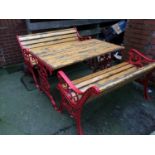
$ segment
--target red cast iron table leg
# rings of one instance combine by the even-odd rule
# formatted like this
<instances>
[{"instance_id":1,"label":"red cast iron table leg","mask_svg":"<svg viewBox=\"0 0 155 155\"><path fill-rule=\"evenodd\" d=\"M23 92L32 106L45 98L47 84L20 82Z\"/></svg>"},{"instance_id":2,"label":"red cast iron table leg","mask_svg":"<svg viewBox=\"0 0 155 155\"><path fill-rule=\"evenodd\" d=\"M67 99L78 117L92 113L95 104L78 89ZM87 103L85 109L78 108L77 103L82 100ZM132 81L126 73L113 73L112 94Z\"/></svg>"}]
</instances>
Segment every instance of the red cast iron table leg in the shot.
<instances>
[{"instance_id":1,"label":"red cast iron table leg","mask_svg":"<svg viewBox=\"0 0 155 155\"><path fill-rule=\"evenodd\" d=\"M22 51L24 59L24 62L27 67L28 72L30 72L31 73L35 83L35 85L39 90L39 85L38 81L34 72L34 67L33 62L36 66L37 64L37 59L36 59L30 54L29 50L25 49L22 50Z\"/></svg>"},{"instance_id":2,"label":"red cast iron table leg","mask_svg":"<svg viewBox=\"0 0 155 155\"><path fill-rule=\"evenodd\" d=\"M107 54L93 58L89 60L88 61L88 65L89 65L92 70L93 68L93 72L96 72L97 70L104 69L110 66L110 64L112 60L112 58L111 53L109 54Z\"/></svg>"},{"instance_id":3,"label":"red cast iron table leg","mask_svg":"<svg viewBox=\"0 0 155 155\"><path fill-rule=\"evenodd\" d=\"M88 64L93 71L93 72L97 72L95 71L103 69L110 67L115 60L114 56L114 52L112 52L107 54L106 54L93 58L89 60L88 59ZM122 53L123 53L124 50L119 51Z\"/></svg>"},{"instance_id":4,"label":"red cast iron table leg","mask_svg":"<svg viewBox=\"0 0 155 155\"><path fill-rule=\"evenodd\" d=\"M54 109L60 112L61 111L61 107L58 107L51 93L50 89L50 85L48 81L48 77L50 73L51 75L53 71L49 68L41 61L38 59L38 65L39 81L39 86L40 90L44 92L49 98L53 107L54 107Z\"/></svg>"}]
</instances>

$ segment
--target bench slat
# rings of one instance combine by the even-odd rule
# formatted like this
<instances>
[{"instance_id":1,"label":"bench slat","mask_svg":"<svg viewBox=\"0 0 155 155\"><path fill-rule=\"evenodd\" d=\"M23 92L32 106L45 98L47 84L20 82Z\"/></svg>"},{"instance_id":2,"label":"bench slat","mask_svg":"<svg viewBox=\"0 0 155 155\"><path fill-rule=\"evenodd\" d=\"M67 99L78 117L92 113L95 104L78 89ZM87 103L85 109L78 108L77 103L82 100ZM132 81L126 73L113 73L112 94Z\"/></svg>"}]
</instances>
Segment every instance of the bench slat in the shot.
<instances>
[{"instance_id":1,"label":"bench slat","mask_svg":"<svg viewBox=\"0 0 155 155\"><path fill-rule=\"evenodd\" d=\"M101 92L107 91L108 90L109 92L110 88L117 87L119 87L131 80L132 80L136 79L142 75L147 73L151 70L155 68L155 63L150 63L152 64L149 64L143 67L139 68L134 67L119 73L112 76L108 78L101 80L98 81L98 82L91 84L90 84L86 86L81 88L80 90L83 91L87 90L90 87L95 85L96 86L100 89Z\"/></svg>"},{"instance_id":2,"label":"bench slat","mask_svg":"<svg viewBox=\"0 0 155 155\"><path fill-rule=\"evenodd\" d=\"M76 33L76 30L73 28L69 28L71 29L65 29L61 30L51 31L39 33L25 35L19 36L19 40L21 41L25 41L35 39L45 38L48 37L61 35L70 34Z\"/></svg>"},{"instance_id":3,"label":"bench slat","mask_svg":"<svg viewBox=\"0 0 155 155\"><path fill-rule=\"evenodd\" d=\"M114 75L110 77L104 79L96 82L97 83L93 83L81 88L80 90L83 91L87 90L88 88L92 86L97 86L102 92L101 88L104 84L105 86L105 83L114 81L115 79L121 77L121 78L135 72L137 68L135 67L129 69Z\"/></svg>"},{"instance_id":4,"label":"bench slat","mask_svg":"<svg viewBox=\"0 0 155 155\"><path fill-rule=\"evenodd\" d=\"M51 41L55 41L62 40L66 38L74 38L78 39L76 34L75 33L73 34L68 34L59 36L49 37L44 38L40 39L35 39L22 42L21 43L23 46L26 45L36 44L39 43Z\"/></svg>"},{"instance_id":5,"label":"bench slat","mask_svg":"<svg viewBox=\"0 0 155 155\"><path fill-rule=\"evenodd\" d=\"M96 83L97 81L105 79L109 77L114 76L114 75L127 70L133 68L134 68L136 67L130 64L127 65L114 70L110 70L110 71L100 75L101 76L97 76L93 78L91 77L89 80L81 82L81 83L76 85L77 88L80 88L86 86L86 85Z\"/></svg>"},{"instance_id":6,"label":"bench slat","mask_svg":"<svg viewBox=\"0 0 155 155\"><path fill-rule=\"evenodd\" d=\"M121 50L125 48L124 47L105 42L95 39L90 39L92 40L80 41L72 41L59 44L54 44L49 46L45 46L49 43L39 43L43 45L44 46L41 47L30 49L30 53L31 52L36 55L40 58L45 62L49 64L53 69L56 69L70 65L74 63L89 59L93 57L113 52L117 50Z\"/></svg>"},{"instance_id":7,"label":"bench slat","mask_svg":"<svg viewBox=\"0 0 155 155\"><path fill-rule=\"evenodd\" d=\"M79 49L83 48L92 47L95 45L101 44L101 41L99 40L93 39L89 39L91 40L80 41L76 41L78 40L63 43L59 44L48 45L46 46L31 48L31 51L36 54L39 54L39 57L43 52L45 48L46 50L47 55L49 53L51 53L56 50L59 51L60 51L60 50L64 52L65 50L65 53L69 53L67 52L72 51L74 50L75 52ZM103 42L102 43L103 45Z\"/></svg>"},{"instance_id":8,"label":"bench slat","mask_svg":"<svg viewBox=\"0 0 155 155\"><path fill-rule=\"evenodd\" d=\"M129 74L123 77L119 77L116 79L115 80L115 81L107 83L101 87L100 88L101 91L109 90L110 92L111 88L117 88L125 84L138 78L141 77L141 76L146 74L150 71L155 68L155 63L151 63L153 64L150 64L141 68L137 69L136 71L131 74Z\"/></svg>"},{"instance_id":9,"label":"bench slat","mask_svg":"<svg viewBox=\"0 0 155 155\"><path fill-rule=\"evenodd\" d=\"M50 50L46 49L47 50L47 54L42 54L44 55L39 54L37 55L48 61L52 61L58 58L59 60L59 62L64 61L67 59L68 59L68 57L74 58L83 57L84 54L86 56L92 54L93 50L95 51L96 49L101 48L104 50L105 46L104 48L103 45L100 43L97 44L95 46L90 44L89 46L83 46L79 44L79 46L75 47L74 46L69 48L61 48L57 50L55 50L53 47L52 51L54 50L57 51L56 53L50 52ZM110 48L107 47L109 50L114 48L110 47L108 47ZM64 55L64 51L66 51L65 53L65 57ZM89 51L90 49L90 53ZM52 58L51 56L52 54Z\"/></svg>"},{"instance_id":10,"label":"bench slat","mask_svg":"<svg viewBox=\"0 0 155 155\"><path fill-rule=\"evenodd\" d=\"M116 48L112 48L114 47L107 49L110 51L105 50L101 47L102 48L99 48L95 50L93 49L80 51L83 53L74 52L73 51L71 52L65 54L67 55L58 56L50 58L49 60L45 58L46 59L42 58L55 69L61 68L61 66L65 66L70 65L74 63L81 62L88 59L101 55L102 55L113 52L118 50L122 50L121 49L120 47ZM59 59L59 61L56 61L56 59Z\"/></svg>"},{"instance_id":11,"label":"bench slat","mask_svg":"<svg viewBox=\"0 0 155 155\"><path fill-rule=\"evenodd\" d=\"M45 42L36 44L30 45L25 46L25 47L30 49L40 47L45 47L46 49L46 46L57 44L68 42L73 41L77 41L77 39L75 38L66 38L66 39L55 41L57 42L53 41Z\"/></svg>"},{"instance_id":12,"label":"bench slat","mask_svg":"<svg viewBox=\"0 0 155 155\"><path fill-rule=\"evenodd\" d=\"M95 77L99 76L110 71L112 71L124 66L128 65L130 63L126 62L121 63L119 64L108 68L97 72L83 77L75 80L71 82L73 82L73 84L78 85L78 84L88 80Z\"/></svg>"}]
</instances>

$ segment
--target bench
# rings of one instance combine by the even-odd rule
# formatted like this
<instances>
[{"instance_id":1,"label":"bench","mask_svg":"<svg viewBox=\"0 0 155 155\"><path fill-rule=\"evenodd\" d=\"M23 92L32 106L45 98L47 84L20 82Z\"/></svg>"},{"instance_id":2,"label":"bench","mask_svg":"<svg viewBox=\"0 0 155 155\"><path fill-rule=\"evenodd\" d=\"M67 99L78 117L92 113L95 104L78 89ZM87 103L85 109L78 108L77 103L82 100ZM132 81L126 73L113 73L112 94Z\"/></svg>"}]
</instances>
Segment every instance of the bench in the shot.
<instances>
[{"instance_id":1,"label":"bench","mask_svg":"<svg viewBox=\"0 0 155 155\"><path fill-rule=\"evenodd\" d=\"M58 71L58 76L59 82L57 88L58 88L60 92L62 97L61 106L61 110L66 109L73 118L75 119L77 128L78 134L83 134L83 132L81 124L81 116L82 110L84 105L88 99L91 99L96 96L104 94L120 87L130 82L138 79L143 83L144 87L144 97L148 100L148 96L147 91L149 78L152 72L155 68L155 61L147 57L138 51L134 49L129 50L129 55L128 60L127 60L118 64L96 72L86 76L71 81L63 71Z\"/></svg>"},{"instance_id":2,"label":"bench","mask_svg":"<svg viewBox=\"0 0 155 155\"><path fill-rule=\"evenodd\" d=\"M39 88L38 80L37 79L34 69L38 64L38 61L34 58L30 52L31 50L43 47L46 49L46 47L53 45L59 44L63 44L71 42L80 41L86 40L92 38L90 37L81 37L76 28L67 28L69 29L64 29L51 31L39 33L31 34L26 35L18 36L17 37L18 42L21 48L24 59L24 62L27 67L27 69L32 75L35 82L36 87Z\"/></svg>"}]
</instances>

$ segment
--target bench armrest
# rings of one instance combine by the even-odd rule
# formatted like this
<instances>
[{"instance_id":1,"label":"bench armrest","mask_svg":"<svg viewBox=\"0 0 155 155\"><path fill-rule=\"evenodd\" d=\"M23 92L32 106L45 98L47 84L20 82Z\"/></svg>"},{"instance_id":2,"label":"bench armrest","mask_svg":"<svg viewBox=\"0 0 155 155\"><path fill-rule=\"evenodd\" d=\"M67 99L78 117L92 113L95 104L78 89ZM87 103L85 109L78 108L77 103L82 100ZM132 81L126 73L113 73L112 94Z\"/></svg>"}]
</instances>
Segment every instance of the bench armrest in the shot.
<instances>
[{"instance_id":1,"label":"bench armrest","mask_svg":"<svg viewBox=\"0 0 155 155\"><path fill-rule=\"evenodd\" d=\"M130 49L129 54L129 60L128 60L130 64L137 65L135 66L141 67L145 65L146 64L153 62L155 62L155 60L154 60L150 58L149 58L139 51L135 49Z\"/></svg>"},{"instance_id":2,"label":"bench armrest","mask_svg":"<svg viewBox=\"0 0 155 155\"><path fill-rule=\"evenodd\" d=\"M72 82L66 75L63 71L58 71L58 78L61 85L64 85L65 88L65 86L71 89L75 92L80 95L84 93L82 92L77 88L75 86Z\"/></svg>"},{"instance_id":3,"label":"bench armrest","mask_svg":"<svg viewBox=\"0 0 155 155\"><path fill-rule=\"evenodd\" d=\"M69 102L71 106L77 108L78 106L78 108L82 107L84 103L85 103L87 99L95 95L96 95L100 94L100 90L95 86L92 86L85 91L83 92L76 87L72 82L65 74L63 71L58 71L58 76L59 82L57 87L61 93L62 98L64 98L65 97Z\"/></svg>"}]
</instances>

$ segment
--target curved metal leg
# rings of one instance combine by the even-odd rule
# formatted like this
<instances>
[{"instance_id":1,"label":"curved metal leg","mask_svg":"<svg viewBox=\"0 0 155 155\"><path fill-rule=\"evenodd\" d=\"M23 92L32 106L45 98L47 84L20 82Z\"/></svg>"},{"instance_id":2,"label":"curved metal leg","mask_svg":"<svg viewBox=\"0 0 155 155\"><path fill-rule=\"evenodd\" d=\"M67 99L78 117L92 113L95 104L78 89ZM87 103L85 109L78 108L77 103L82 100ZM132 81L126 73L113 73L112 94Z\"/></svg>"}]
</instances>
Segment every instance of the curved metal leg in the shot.
<instances>
[{"instance_id":1,"label":"curved metal leg","mask_svg":"<svg viewBox=\"0 0 155 155\"><path fill-rule=\"evenodd\" d=\"M51 103L55 110L59 111L61 110L60 108L62 107L58 107L50 91L50 85L48 81L48 72L45 66L45 65L38 61L38 69L40 85L39 86L41 91L43 91L49 98L51 102Z\"/></svg>"},{"instance_id":2,"label":"curved metal leg","mask_svg":"<svg viewBox=\"0 0 155 155\"><path fill-rule=\"evenodd\" d=\"M79 135L83 135L84 134L81 123L81 110L79 110L74 113L74 117L76 124L77 132Z\"/></svg>"},{"instance_id":3,"label":"curved metal leg","mask_svg":"<svg viewBox=\"0 0 155 155\"><path fill-rule=\"evenodd\" d=\"M38 81L34 72L34 67L33 63L36 64L37 64L37 60L29 53L30 52L25 49L23 49L24 62L27 67L27 71L31 73L35 83L35 85L39 90L39 85Z\"/></svg>"},{"instance_id":4,"label":"curved metal leg","mask_svg":"<svg viewBox=\"0 0 155 155\"><path fill-rule=\"evenodd\" d=\"M70 80L65 74L63 71L59 71L58 73L58 77L59 81L57 88L58 88L61 94L62 100L62 105L75 120L78 134L83 134L83 131L81 123L81 113L84 105L88 99L89 98L100 94L101 93L97 86L93 86L89 88L84 92L81 92Z\"/></svg>"},{"instance_id":5,"label":"curved metal leg","mask_svg":"<svg viewBox=\"0 0 155 155\"><path fill-rule=\"evenodd\" d=\"M31 69L30 67L30 71L33 77L35 84L36 88L40 89L39 88L39 85L35 74L32 67Z\"/></svg>"}]
</instances>

